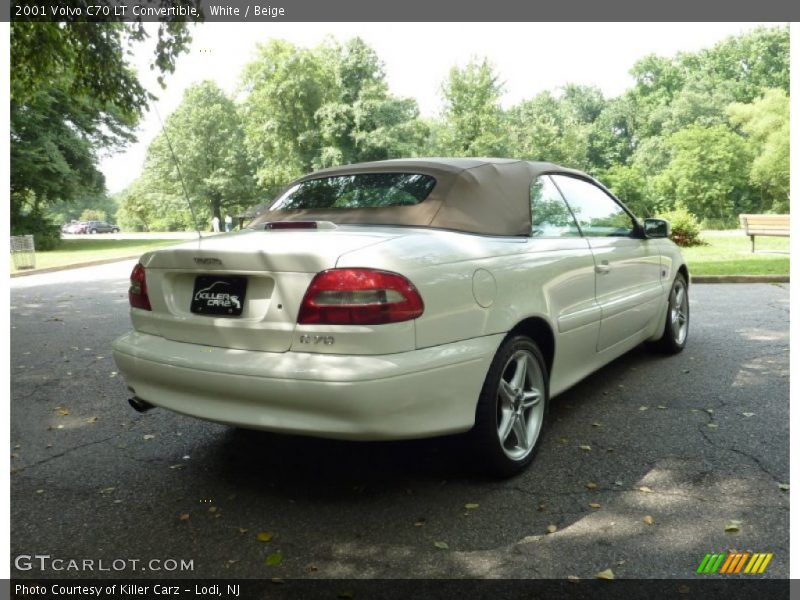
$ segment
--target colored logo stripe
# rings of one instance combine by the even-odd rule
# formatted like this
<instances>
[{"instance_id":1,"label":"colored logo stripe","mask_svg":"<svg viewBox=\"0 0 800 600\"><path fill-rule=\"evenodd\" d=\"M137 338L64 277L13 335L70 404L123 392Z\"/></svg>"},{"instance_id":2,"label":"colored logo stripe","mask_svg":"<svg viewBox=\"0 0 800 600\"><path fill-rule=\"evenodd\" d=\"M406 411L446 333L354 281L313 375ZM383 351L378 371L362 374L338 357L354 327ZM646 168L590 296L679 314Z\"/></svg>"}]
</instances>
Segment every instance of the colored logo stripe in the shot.
<instances>
[{"instance_id":1,"label":"colored logo stripe","mask_svg":"<svg viewBox=\"0 0 800 600\"><path fill-rule=\"evenodd\" d=\"M703 560L697 570L697 573L710 574L716 573L726 556L724 553L716 553L714 554L706 554Z\"/></svg>"},{"instance_id":2,"label":"colored logo stripe","mask_svg":"<svg viewBox=\"0 0 800 600\"><path fill-rule=\"evenodd\" d=\"M767 566L772 559L774 553L757 553L753 554L752 558L745 569L744 573L760 574L764 572Z\"/></svg>"},{"instance_id":3,"label":"colored logo stripe","mask_svg":"<svg viewBox=\"0 0 800 600\"><path fill-rule=\"evenodd\" d=\"M735 574L739 573L752 574L763 574L767 566L774 556L773 553L753 553L741 552L739 553L707 553L696 570L697 574Z\"/></svg>"}]
</instances>

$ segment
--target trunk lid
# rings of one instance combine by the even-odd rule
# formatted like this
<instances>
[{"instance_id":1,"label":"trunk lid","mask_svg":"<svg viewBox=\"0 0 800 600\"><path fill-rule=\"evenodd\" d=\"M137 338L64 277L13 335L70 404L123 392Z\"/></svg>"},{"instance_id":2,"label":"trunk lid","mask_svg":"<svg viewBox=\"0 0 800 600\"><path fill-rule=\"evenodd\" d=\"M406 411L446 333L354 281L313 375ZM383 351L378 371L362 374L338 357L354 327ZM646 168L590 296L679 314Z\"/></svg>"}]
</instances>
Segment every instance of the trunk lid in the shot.
<instances>
[{"instance_id":1,"label":"trunk lid","mask_svg":"<svg viewBox=\"0 0 800 600\"><path fill-rule=\"evenodd\" d=\"M131 310L134 329L173 340L209 346L285 353L292 344L299 308L307 287L317 272L334 267L342 254L365 248L401 235L397 232L322 230L246 231L202 239L145 254L140 261L145 268L147 288L152 311ZM230 277L247 280L240 316L197 314L191 310L193 298L219 280L218 289L223 289ZM203 277L202 286L198 288L198 277Z\"/></svg>"}]
</instances>

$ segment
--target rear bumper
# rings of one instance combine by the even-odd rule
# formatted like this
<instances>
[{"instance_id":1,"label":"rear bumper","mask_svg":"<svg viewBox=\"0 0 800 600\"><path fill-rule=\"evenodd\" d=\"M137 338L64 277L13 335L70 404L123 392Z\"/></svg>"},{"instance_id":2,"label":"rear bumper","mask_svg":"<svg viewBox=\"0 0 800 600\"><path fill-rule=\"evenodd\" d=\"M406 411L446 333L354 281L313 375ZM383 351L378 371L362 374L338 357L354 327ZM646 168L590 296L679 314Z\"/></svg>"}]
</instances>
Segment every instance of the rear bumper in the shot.
<instances>
[{"instance_id":1,"label":"rear bumper","mask_svg":"<svg viewBox=\"0 0 800 600\"><path fill-rule=\"evenodd\" d=\"M359 440L382 440L426 437L466 431L473 425L477 400L491 361L504 336L496 335L398 354L371 356L336 355L292 352L276 353L228 349L177 342L138 332L130 332L113 343L115 361L136 396L154 405L199 418L241 427L323 437Z\"/></svg>"}]
</instances>

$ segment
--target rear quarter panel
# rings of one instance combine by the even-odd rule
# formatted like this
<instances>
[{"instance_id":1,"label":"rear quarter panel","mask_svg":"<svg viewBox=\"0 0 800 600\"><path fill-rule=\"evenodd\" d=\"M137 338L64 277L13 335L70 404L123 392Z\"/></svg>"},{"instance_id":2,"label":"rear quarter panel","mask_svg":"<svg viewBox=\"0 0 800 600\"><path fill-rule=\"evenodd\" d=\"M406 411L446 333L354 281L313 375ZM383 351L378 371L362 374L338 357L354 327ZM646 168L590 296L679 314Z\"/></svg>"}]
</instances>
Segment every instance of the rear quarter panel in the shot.
<instances>
[{"instance_id":1,"label":"rear quarter panel","mask_svg":"<svg viewBox=\"0 0 800 600\"><path fill-rule=\"evenodd\" d=\"M560 239L498 238L475 235L433 231L394 239L362 251L351 252L341 256L336 266L372 266L400 273L409 278L419 290L425 303L425 312L416 322L416 346L422 348L482 336L507 332L523 319L534 316L547 320L554 332L571 330L591 324L599 316L594 309L593 262L586 241L580 238Z\"/></svg>"}]
</instances>

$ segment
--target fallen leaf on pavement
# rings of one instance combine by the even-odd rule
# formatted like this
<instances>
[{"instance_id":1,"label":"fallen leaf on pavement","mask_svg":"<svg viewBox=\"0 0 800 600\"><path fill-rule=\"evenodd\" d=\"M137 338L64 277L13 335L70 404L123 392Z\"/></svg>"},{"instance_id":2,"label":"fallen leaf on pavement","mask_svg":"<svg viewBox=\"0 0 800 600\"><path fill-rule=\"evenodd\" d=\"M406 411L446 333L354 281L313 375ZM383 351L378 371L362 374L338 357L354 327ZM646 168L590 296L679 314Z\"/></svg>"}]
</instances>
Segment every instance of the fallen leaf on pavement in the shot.
<instances>
[{"instance_id":1,"label":"fallen leaf on pavement","mask_svg":"<svg viewBox=\"0 0 800 600\"><path fill-rule=\"evenodd\" d=\"M273 538L273 534L270 532L264 531L262 531L257 534L257 537L258 541L266 543L267 542L271 541Z\"/></svg>"},{"instance_id":2,"label":"fallen leaf on pavement","mask_svg":"<svg viewBox=\"0 0 800 600\"><path fill-rule=\"evenodd\" d=\"M652 489L646 486L642 486L638 488L638 492L639 491L643 493L652 493L653 491Z\"/></svg>"},{"instance_id":3,"label":"fallen leaf on pavement","mask_svg":"<svg viewBox=\"0 0 800 600\"><path fill-rule=\"evenodd\" d=\"M445 542L443 541L435 541L433 545L438 549L447 550L449 549L449 545Z\"/></svg>"},{"instance_id":4,"label":"fallen leaf on pavement","mask_svg":"<svg viewBox=\"0 0 800 600\"><path fill-rule=\"evenodd\" d=\"M606 569L595 574L595 577L599 579L609 580L613 580L615 577L613 571L610 569Z\"/></svg>"},{"instance_id":5,"label":"fallen leaf on pavement","mask_svg":"<svg viewBox=\"0 0 800 600\"><path fill-rule=\"evenodd\" d=\"M591 451L591 446L589 445L581 445L578 447L582 450L587 451Z\"/></svg>"},{"instance_id":6,"label":"fallen leaf on pavement","mask_svg":"<svg viewBox=\"0 0 800 600\"><path fill-rule=\"evenodd\" d=\"M736 520L730 520L726 525L724 531L730 533L735 533L740 531L740 527L743 522Z\"/></svg>"},{"instance_id":7,"label":"fallen leaf on pavement","mask_svg":"<svg viewBox=\"0 0 800 600\"><path fill-rule=\"evenodd\" d=\"M654 520L652 516L648 515L643 518L643 522L648 525L652 525L654 522Z\"/></svg>"},{"instance_id":8,"label":"fallen leaf on pavement","mask_svg":"<svg viewBox=\"0 0 800 600\"><path fill-rule=\"evenodd\" d=\"M598 485L594 482L588 482L585 486L587 489L592 490L597 489Z\"/></svg>"},{"instance_id":9,"label":"fallen leaf on pavement","mask_svg":"<svg viewBox=\"0 0 800 600\"><path fill-rule=\"evenodd\" d=\"M479 505L478 503L468 503L464 505L464 508L470 510L476 509L480 506Z\"/></svg>"},{"instance_id":10,"label":"fallen leaf on pavement","mask_svg":"<svg viewBox=\"0 0 800 600\"><path fill-rule=\"evenodd\" d=\"M150 440L155 438L155 435L153 434L145 434L143 437L144 440Z\"/></svg>"},{"instance_id":11,"label":"fallen leaf on pavement","mask_svg":"<svg viewBox=\"0 0 800 600\"><path fill-rule=\"evenodd\" d=\"M548 534L552 534L556 532L558 528L557 527L555 524L552 524L547 527L547 532Z\"/></svg>"},{"instance_id":12,"label":"fallen leaf on pavement","mask_svg":"<svg viewBox=\"0 0 800 600\"><path fill-rule=\"evenodd\" d=\"M87 423L88 423L92 424L97 422L99 419L99 417L98 416L94 416L87 419Z\"/></svg>"},{"instance_id":13,"label":"fallen leaf on pavement","mask_svg":"<svg viewBox=\"0 0 800 600\"><path fill-rule=\"evenodd\" d=\"M179 515L179 520L182 521L188 521L190 518L190 514L186 513L183 513Z\"/></svg>"},{"instance_id":14,"label":"fallen leaf on pavement","mask_svg":"<svg viewBox=\"0 0 800 600\"><path fill-rule=\"evenodd\" d=\"M749 418L755 415L755 413L749 412L743 412L742 415Z\"/></svg>"},{"instance_id":15,"label":"fallen leaf on pavement","mask_svg":"<svg viewBox=\"0 0 800 600\"><path fill-rule=\"evenodd\" d=\"M780 483L778 486L780 490L785 491L789 491L790 487L791 486L787 483Z\"/></svg>"},{"instance_id":16,"label":"fallen leaf on pavement","mask_svg":"<svg viewBox=\"0 0 800 600\"><path fill-rule=\"evenodd\" d=\"M282 553L278 552L270 554L266 557L265 562L266 565L271 567L280 565L283 559Z\"/></svg>"},{"instance_id":17,"label":"fallen leaf on pavement","mask_svg":"<svg viewBox=\"0 0 800 600\"><path fill-rule=\"evenodd\" d=\"M601 505L598 503L589 503L589 507L594 508L592 509L597 509L601 508Z\"/></svg>"}]
</instances>

